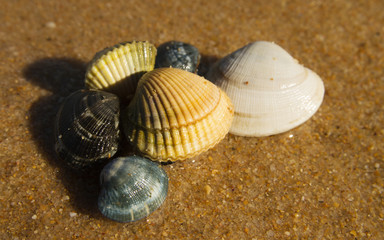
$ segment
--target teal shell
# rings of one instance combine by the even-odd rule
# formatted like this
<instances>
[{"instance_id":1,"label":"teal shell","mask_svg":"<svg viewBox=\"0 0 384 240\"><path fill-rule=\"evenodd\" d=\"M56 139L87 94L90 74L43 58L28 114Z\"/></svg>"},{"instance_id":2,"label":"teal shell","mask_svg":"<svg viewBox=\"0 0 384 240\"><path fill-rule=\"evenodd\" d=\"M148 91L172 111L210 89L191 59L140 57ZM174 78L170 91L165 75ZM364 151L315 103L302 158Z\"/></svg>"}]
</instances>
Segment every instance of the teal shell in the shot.
<instances>
[{"instance_id":1,"label":"teal shell","mask_svg":"<svg viewBox=\"0 0 384 240\"><path fill-rule=\"evenodd\" d=\"M159 164L153 162L145 158L136 156L117 158L104 167L100 175L101 191L99 195L98 204L99 209L104 216L115 221L122 222L131 222L139 220L148 216L154 211L162 205L166 197L168 189L168 177L165 171L161 168Z\"/></svg>"}]
</instances>

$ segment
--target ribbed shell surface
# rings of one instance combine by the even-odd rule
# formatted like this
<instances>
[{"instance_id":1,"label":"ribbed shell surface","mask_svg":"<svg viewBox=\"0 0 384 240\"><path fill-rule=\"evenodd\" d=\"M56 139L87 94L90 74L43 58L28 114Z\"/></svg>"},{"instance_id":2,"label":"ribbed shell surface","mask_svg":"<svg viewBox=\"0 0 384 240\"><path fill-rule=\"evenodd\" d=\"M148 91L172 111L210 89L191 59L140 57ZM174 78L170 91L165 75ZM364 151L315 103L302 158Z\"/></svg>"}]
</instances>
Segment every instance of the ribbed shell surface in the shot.
<instances>
[{"instance_id":1,"label":"ribbed shell surface","mask_svg":"<svg viewBox=\"0 0 384 240\"><path fill-rule=\"evenodd\" d=\"M212 67L206 77L226 92L233 102L235 110L234 120L229 133L242 136L266 136L281 133L289 130L301 124L310 118L317 110L322 103L324 92L324 86L322 81L318 75L309 69L302 66L292 56L279 46L271 42L258 41L250 44L223 58Z\"/></svg>"},{"instance_id":2,"label":"ribbed shell surface","mask_svg":"<svg viewBox=\"0 0 384 240\"><path fill-rule=\"evenodd\" d=\"M131 143L144 155L154 160L161 161L174 161L189 158L209 149L223 139L228 132L233 118L233 106L226 94L213 84L198 75L178 69L170 68L160 68L147 73L140 81L134 98L130 104L124 111L122 120L125 133Z\"/></svg>"},{"instance_id":3,"label":"ribbed shell surface","mask_svg":"<svg viewBox=\"0 0 384 240\"><path fill-rule=\"evenodd\" d=\"M113 220L121 222L129 222L136 221L148 216L154 211L161 206L166 198L168 189L168 178L166 172L156 163L142 157L132 156L131 157L117 158L105 166L100 175L101 189L98 200L98 205L99 209L103 215Z\"/></svg>"},{"instance_id":4,"label":"ribbed shell surface","mask_svg":"<svg viewBox=\"0 0 384 240\"><path fill-rule=\"evenodd\" d=\"M107 48L97 53L89 64L86 74L86 86L90 89L101 89L105 91L111 92L119 96L122 101L128 101L133 97L138 81L142 75L154 68L157 49L150 42L138 42L134 41L132 42L121 43L111 47Z\"/></svg>"},{"instance_id":5,"label":"ribbed shell surface","mask_svg":"<svg viewBox=\"0 0 384 240\"><path fill-rule=\"evenodd\" d=\"M55 148L58 156L70 166L77 169L86 168L94 164L103 159L112 157L118 149L119 143L119 101L116 95L110 93L94 90L79 90L67 97L63 103L57 115L55 126Z\"/></svg>"}]
</instances>

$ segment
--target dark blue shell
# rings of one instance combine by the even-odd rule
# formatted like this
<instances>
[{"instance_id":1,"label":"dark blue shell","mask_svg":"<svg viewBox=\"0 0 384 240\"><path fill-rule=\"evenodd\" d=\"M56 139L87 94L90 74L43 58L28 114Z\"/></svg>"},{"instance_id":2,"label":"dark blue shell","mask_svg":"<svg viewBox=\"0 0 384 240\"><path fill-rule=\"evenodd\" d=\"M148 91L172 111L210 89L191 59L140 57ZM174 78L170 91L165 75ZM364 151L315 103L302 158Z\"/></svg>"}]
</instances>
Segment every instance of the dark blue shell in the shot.
<instances>
[{"instance_id":1,"label":"dark blue shell","mask_svg":"<svg viewBox=\"0 0 384 240\"><path fill-rule=\"evenodd\" d=\"M116 95L98 90L80 90L73 93L65 99L57 115L55 125L55 149L60 159L73 168L78 169L85 169L93 166L103 160L111 157L117 152L120 138L119 123L119 116L120 112L119 101Z\"/></svg>"},{"instance_id":2,"label":"dark blue shell","mask_svg":"<svg viewBox=\"0 0 384 240\"><path fill-rule=\"evenodd\" d=\"M165 43L161 45L157 48L157 53L155 65L155 68L170 67L182 69L190 72L195 73L200 60L200 56L199 52L197 48L189 44L181 42L175 41L171 41Z\"/></svg>"},{"instance_id":3,"label":"dark blue shell","mask_svg":"<svg viewBox=\"0 0 384 240\"><path fill-rule=\"evenodd\" d=\"M101 189L98 200L98 205L99 209L104 216L118 222L131 222L139 220L148 216L154 211L162 205L166 197L168 189L168 177L166 173L160 166L160 165L145 158L136 156L125 157L117 158L105 166L100 175Z\"/></svg>"}]
</instances>

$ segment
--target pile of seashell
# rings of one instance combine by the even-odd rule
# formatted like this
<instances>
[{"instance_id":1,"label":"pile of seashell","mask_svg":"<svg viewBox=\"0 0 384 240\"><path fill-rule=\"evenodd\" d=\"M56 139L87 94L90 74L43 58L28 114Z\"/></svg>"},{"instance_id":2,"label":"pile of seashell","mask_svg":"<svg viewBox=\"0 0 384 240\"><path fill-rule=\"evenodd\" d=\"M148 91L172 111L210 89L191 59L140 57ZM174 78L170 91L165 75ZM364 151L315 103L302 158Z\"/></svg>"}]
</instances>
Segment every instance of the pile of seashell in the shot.
<instances>
[{"instance_id":1,"label":"pile of seashell","mask_svg":"<svg viewBox=\"0 0 384 240\"><path fill-rule=\"evenodd\" d=\"M58 112L55 124L55 146L58 156L72 168L83 170L110 159L117 153L120 146L122 132L140 156L117 157L105 166L100 175L101 190L98 203L99 209L103 215L115 221L126 222L136 221L148 216L164 202L168 188L168 178L165 172L157 162L177 161L193 157L213 147L225 137L228 132L243 136L266 136L287 131L299 125L311 117L320 106L324 92L324 87L320 78L312 71L300 65L282 48L270 42L253 42L218 61L208 73L207 80L195 74L200 58L198 50L190 44L172 41L157 47L148 42L133 41L118 44L98 52L88 65L85 80L87 88L76 92L67 97Z\"/></svg>"}]
</instances>

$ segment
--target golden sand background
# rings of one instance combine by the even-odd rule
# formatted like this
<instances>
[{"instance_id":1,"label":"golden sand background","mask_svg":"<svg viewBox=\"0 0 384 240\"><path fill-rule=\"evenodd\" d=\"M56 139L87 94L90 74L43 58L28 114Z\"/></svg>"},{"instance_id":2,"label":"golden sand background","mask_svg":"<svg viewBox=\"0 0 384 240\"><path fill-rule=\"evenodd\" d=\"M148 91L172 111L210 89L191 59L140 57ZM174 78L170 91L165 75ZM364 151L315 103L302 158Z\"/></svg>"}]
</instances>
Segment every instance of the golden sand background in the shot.
<instances>
[{"instance_id":1,"label":"golden sand background","mask_svg":"<svg viewBox=\"0 0 384 240\"><path fill-rule=\"evenodd\" d=\"M1 97L0 102L0 239L384 239L384 164L383 159L384 111L384 0L307 0L277 1L273 0L157 1L142 0L138 1L58 1L2 0L0 12L0 77ZM52 123L59 104L71 91L81 88L86 64L96 52L108 46L127 40L147 40L157 45L173 39L188 42L197 47L203 56L202 71L217 59L253 41L264 40L276 42L306 66L318 73L324 81L326 91L323 104L313 118L301 126L286 133L275 136L259 138L246 138L229 135L213 149L192 159L164 166L170 178L169 194L163 206L146 219L133 223L121 224L105 219L97 210L98 181L96 173L80 175L72 173L55 159L52 141Z\"/></svg>"}]
</instances>

